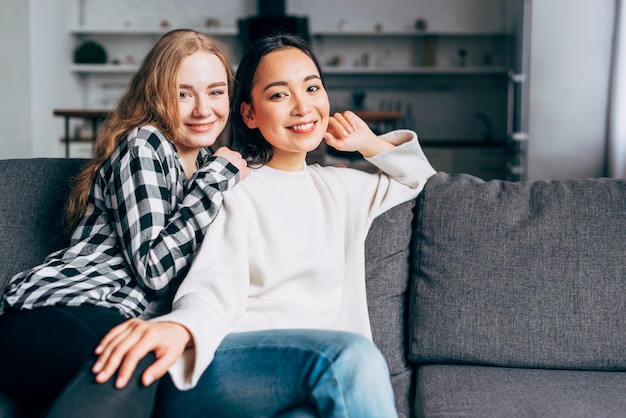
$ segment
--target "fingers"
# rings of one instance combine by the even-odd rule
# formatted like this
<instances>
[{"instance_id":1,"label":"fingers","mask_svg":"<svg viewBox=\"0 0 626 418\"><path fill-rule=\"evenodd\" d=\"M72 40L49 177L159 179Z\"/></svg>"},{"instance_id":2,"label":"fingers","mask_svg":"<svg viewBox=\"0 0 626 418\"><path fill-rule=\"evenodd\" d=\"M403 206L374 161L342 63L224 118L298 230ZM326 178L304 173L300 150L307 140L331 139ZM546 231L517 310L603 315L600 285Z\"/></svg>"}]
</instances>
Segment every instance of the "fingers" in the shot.
<instances>
[{"instance_id":1,"label":"fingers","mask_svg":"<svg viewBox=\"0 0 626 418\"><path fill-rule=\"evenodd\" d=\"M116 382L116 387L123 387L134 370L138 361L150 351L139 345L138 342L143 338L149 323L136 319L131 319L112 329L102 341L96 349L96 352L99 356L96 362L92 368L92 372L96 374L96 382L103 383L108 381L119 368L118 378Z\"/></svg>"},{"instance_id":2,"label":"fingers","mask_svg":"<svg viewBox=\"0 0 626 418\"><path fill-rule=\"evenodd\" d=\"M157 360L145 370L142 376L142 383L147 386L156 380L162 377L184 352L185 348L193 346L191 334L187 328L177 323L163 322L154 324L155 336L157 344L154 345L154 349Z\"/></svg>"},{"instance_id":3,"label":"fingers","mask_svg":"<svg viewBox=\"0 0 626 418\"><path fill-rule=\"evenodd\" d=\"M340 113L339 112L335 113L334 117L338 119L343 118L344 122L349 124L353 131L357 129L357 123L360 119L355 113L349 110Z\"/></svg>"},{"instance_id":4,"label":"fingers","mask_svg":"<svg viewBox=\"0 0 626 418\"><path fill-rule=\"evenodd\" d=\"M117 388L124 388L132 376L139 362L149 353L154 351L157 358L156 362L149 366L142 375L142 384L148 385L163 376L184 350L187 344L191 339L191 334L184 326L174 323L153 323L137 319L131 319L112 329L102 341L96 350L99 356L91 371L97 375L95 379L99 384L107 381L117 372L115 384Z\"/></svg>"},{"instance_id":5,"label":"fingers","mask_svg":"<svg viewBox=\"0 0 626 418\"><path fill-rule=\"evenodd\" d=\"M158 357L156 361L145 370L142 376L142 382L145 386L149 386L153 382L159 379L166 374L169 369L176 361L180 355L176 350L167 350L162 357Z\"/></svg>"},{"instance_id":6,"label":"fingers","mask_svg":"<svg viewBox=\"0 0 626 418\"><path fill-rule=\"evenodd\" d=\"M335 112L329 119L329 123L324 138L327 144L341 151L351 151L355 144L352 140L349 140L349 136L355 133L359 129L358 122L359 118L351 111L345 111L343 112Z\"/></svg>"},{"instance_id":7,"label":"fingers","mask_svg":"<svg viewBox=\"0 0 626 418\"><path fill-rule=\"evenodd\" d=\"M126 351L121 364L118 370L115 385L118 388L124 388L131 378L139 362L150 352L154 350L154 342L148 338L139 340L127 351ZM144 372L142 380L146 386L152 383L153 381L161 376L157 377L151 374Z\"/></svg>"},{"instance_id":8,"label":"fingers","mask_svg":"<svg viewBox=\"0 0 626 418\"><path fill-rule=\"evenodd\" d=\"M342 113L337 112L330 117L328 131L335 137L345 137L354 132L357 128L353 118L357 116L353 112L349 111L346 111Z\"/></svg>"},{"instance_id":9,"label":"fingers","mask_svg":"<svg viewBox=\"0 0 626 418\"><path fill-rule=\"evenodd\" d=\"M247 161L242 157L240 153L232 150L226 147L221 147L214 152L214 156L220 156L225 158L239 170L240 179L243 179L249 175L250 171L249 167L247 165Z\"/></svg>"},{"instance_id":10,"label":"fingers","mask_svg":"<svg viewBox=\"0 0 626 418\"><path fill-rule=\"evenodd\" d=\"M128 326L129 321L125 321L125 322L113 328L108 332L95 349L95 353L99 355L103 352L105 347L118 335L126 330Z\"/></svg>"},{"instance_id":11,"label":"fingers","mask_svg":"<svg viewBox=\"0 0 626 418\"><path fill-rule=\"evenodd\" d=\"M336 113L329 118L329 123L327 131L324 136L327 144L341 151L357 151L366 157L371 156L383 148L376 143L381 142L388 146L388 142L380 139L375 135L365 121L351 111L345 111L340 113Z\"/></svg>"},{"instance_id":12,"label":"fingers","mask_svg":"<svg viewBox=\"0 0 626 418\"><path fill-rule=\"evenodd\" d=\"M116 346L118 342L123 340L136 326L137 319L130 319L115 327L110 330L101 341L94 351L100 357L91 370L95 373L101 371L111 354L112 348Z\"/></svg>"}]
</instances>

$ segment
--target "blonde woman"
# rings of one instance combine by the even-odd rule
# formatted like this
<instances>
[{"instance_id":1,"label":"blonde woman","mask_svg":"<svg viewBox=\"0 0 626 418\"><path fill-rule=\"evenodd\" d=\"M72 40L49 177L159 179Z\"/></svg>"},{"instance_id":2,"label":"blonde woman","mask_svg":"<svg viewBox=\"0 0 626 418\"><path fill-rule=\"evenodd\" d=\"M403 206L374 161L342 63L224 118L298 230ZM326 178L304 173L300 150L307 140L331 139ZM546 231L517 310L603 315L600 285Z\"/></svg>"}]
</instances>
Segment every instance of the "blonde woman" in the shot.
<instances>
[{"instance_id":1,"label":"blonde woman","mask_svg":"<svg viewBox=\"0 0 626 418\"><path fill-rule=\"evenodd\" d=\"M14 276L7 285L0 317L0 332L5 340L0 349L0 356L3 360L0 388L6 394L29 403L45 405L47 416L71 417L78 409L83 416L149 417L153 406L156 385L130 384L123 389L96 382L91 372L98 343L109 330L129 318L144 316L168 308L168 299L185 274L222 202L222 193L248 174L247 164L238 153L223 147L212 153L210 148L227 125L233 78L230 62L220 44L203 34L190 30L175 30L164 35L149 52L112 113L104 123L95 148L95 156L78 176L67 209L68 226L73 231L69 247L49 255L42 264Z\"/></svg>"}]
</instances>

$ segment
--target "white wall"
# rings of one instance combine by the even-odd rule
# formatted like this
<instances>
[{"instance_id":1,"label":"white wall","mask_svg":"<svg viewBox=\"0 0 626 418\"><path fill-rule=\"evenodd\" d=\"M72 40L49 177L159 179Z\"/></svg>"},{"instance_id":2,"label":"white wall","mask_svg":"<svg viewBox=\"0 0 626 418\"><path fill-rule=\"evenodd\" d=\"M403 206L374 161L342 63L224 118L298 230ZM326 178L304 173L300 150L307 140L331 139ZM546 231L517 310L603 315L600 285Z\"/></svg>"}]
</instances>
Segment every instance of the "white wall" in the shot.
<instances>
[{"instance_id":1,"label":"white wall","mask_svg":"<svg viewBox=\"0 0 626 418\"><path fill-rule=\"evenodd\" d=\"M30 97L31 85L29 45L30 41L29 3L21 0L0 0L0 53L2 57L2 64L0 68L0 131L2 135L0 139L0 158L19 157L27 157L31 155L32 147L30 142L31 132Z\"/></svg>"},{"instance_id":2,"label":"white wall","mask_svg":"<svg viewBox=\"0 0 626 418\"><path fill-rule=\"evenodd\" d=\"M31 99L30 103L32 127L31 155L37 157L61 156L61 146L59 142L63 132L63 119L53 116L53 109L60 108L75 108L80 107L81 93L77 79L67 70L73 53L73 45L69 42L67 29L70 21L75 15L74 0L29 0L31 5L30 14L30 27L31 43L30 47L31 77Z\"/></svg>"},{"instance_id":3,"label":"white wall","mask_svg":"<svg viewBox=\"0 0 626 418\"><path fill-rule=\"evenodd\" d=\"M530 86L528 173L530 179L578 177L596 177L604 175L607 102L610 67L611 37L613 28L614 0L544 0L532 2Z\"/></svg>"},{"instance_id":4,"label":"white wall","mask_svg":"<svg viewBox=\"0 0 626 418\"><path fill-rule=\"evenodd\" d=\"M80 107L80 90L67 68L72 53L67 34L68 20L75 15L74 0L0 0L0 49L3 59L0 68L0 133L0 158L52 157L61 156L61 147L59 141L63 131L63 121L53 116L53 108Z\"/></svg>"}]
</instances>

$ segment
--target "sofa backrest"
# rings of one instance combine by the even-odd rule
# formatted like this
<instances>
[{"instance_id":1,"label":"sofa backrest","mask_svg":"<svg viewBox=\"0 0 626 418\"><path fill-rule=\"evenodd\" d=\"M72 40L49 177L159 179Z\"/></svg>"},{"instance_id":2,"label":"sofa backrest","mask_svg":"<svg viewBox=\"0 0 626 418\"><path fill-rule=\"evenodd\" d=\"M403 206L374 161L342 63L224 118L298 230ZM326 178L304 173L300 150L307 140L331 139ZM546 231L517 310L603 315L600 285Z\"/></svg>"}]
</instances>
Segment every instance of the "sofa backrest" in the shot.
<instances>
[{"instance_id":1,"label":"sofa backrest","mask_svg":"<svg viewBox=\"0 0 626 418\"><path fill-rule=\"evenodd\" d=\"M392 386L396 395L396 406L400 417L410 416L410 394L413 378L413 366L407 359L407 327L409 311L408 307L411 275L410 260L412 232L415 201L409 201L393 208L374 219L365 243L365 265L368 305L373 339L387 361L390 370Z\"/></svg>"},{"instance_id":2,"label":"sofa backrest","mask_svg":"<svg viewBox=\"0 0 626 418\"><path fill-rule=\"evenodd\" d=\"M38 264L50 253L67 245L69 240L61 234L63 227L63 211L70 189L72 180L87 160L81 159L13 159L0 161L0 250L0 298L3 294L6 282L15 274ZM412 230L414 201L410 201L389 210L374 220L366 242L366 270L368 301L373 337L388 362L400 416L409 416L409 393L412 382L412 365L407 362L406 327L408 316L408 299L410 276L410 242L412 238Z\"/></svg>"},{"instance_id":3,"label":"sofa backrest","mask_svg":"<svg viewBox=\"0 0 626 418\"><path fill-rule=\"evenodd\" d=\"M85 163L85 159L36 158L38 159L10 159L0 160L0 248L3 252L0 256L0 298L4 293L5 284L14 274L39 264L51 252L68 244L68 238L62 235L63 208L68 196L71 180Z\"/></svg>"},{"instance_id":4,"label":"sofa backrest","mask_svg":"<svg viewBox=\"0 0 626 418\"><path fill-rule=\"evenodd\" d=\"M486 182L468 175L453 176L439 173L430 179L418 201L418 216L414 239L414 279L412 295L410 358L418 363L471 363L501 366L601 370L626 370L626 216L626 180L608 179L578 179L513 183L499 180Z\"/></svg>"}]
</instances>

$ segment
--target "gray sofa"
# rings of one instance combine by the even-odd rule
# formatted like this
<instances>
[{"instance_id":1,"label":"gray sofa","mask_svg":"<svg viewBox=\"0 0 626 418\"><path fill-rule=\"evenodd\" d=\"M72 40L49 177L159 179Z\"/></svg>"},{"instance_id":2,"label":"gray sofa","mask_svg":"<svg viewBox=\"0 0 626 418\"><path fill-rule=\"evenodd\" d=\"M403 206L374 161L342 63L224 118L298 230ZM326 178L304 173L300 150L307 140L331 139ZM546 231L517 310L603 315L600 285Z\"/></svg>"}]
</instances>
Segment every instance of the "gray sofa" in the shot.
<instances>
[{"instance_id":1,"label":"gray sofa","mask_svg":"<svg viewBox=\"0 0 626 418\"><path fill-rule=\"evenodd\" d=\"M486 182L467 175L451 176L440 172L430 179L419 199L396 207L375 220L366 247L369 309L375 341L388 361L400 416L433 417L626 417L626 180L590 179L512 183L501 181ZM0 277L2 284L15 273L39 262L48 252L64 244L59 222L70 179L85 161L73 159L0 160ZM0 394L0 417L19 416L33 412L30 406L18 405Z\"/></svg>"}]
</instances>

